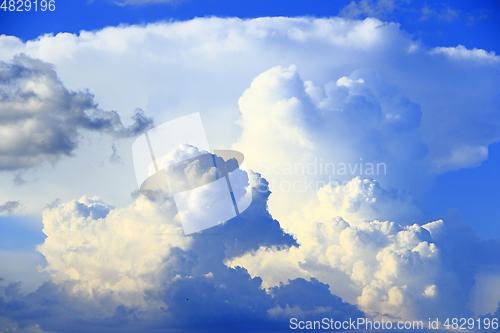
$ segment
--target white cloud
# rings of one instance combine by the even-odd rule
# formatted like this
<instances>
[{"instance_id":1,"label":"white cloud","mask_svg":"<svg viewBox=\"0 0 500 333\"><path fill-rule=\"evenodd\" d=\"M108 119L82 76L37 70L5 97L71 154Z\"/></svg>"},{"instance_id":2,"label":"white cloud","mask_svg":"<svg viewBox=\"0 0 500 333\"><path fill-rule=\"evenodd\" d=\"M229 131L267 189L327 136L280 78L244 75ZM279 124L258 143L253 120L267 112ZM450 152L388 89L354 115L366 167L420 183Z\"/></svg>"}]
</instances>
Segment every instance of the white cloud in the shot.
<instances>
[{"instance_id":1,"label":"white cloud","mask_svg":"<svg viewBox=\"0 0 500 333\"><path fill-rule=\"evenodd\" d=\"M452 59L457 60L464 60L475 61L481 63L496 63L500 62L500 56L497 56L494 51L488 52L482 49L475 48L471 50L466 48L462 45L458 45L457 47L436 47L429 52L432 54L442 54Z\"/></svg>"},{"instance_id":2,"label":"white cloud","mask_svg":"<svg viewBox=\"0 0 500 333\"><path fill-rule=\"evenodd\" d=\"M478 250L473 236L468 235L467 229L452 219L426 223L415 204L402 194L384 192L375 182L356 178L343 187L325 187L318 192L319 203L312 202L300 212L288 218L286 231L296 236L299 246L280 251L263 248L254 253L248 253L229 262L231 266L246 267L251 275L261 277L265 287L278 286L295 278L314 278L328 284L331 292L352 303L359 305L362 310L373 316L384 315L390 318L399 318L425 320L431 316L471 315L467 302L474 271L483 263L463 262L463 268L456 264L455 260L469 260L456 251L458 246L469 253L472 261ZM408 218L413 216L422 219L416 224L409 223ZM368 184L369 191L363 191L362 183Z\"/></svg>"},{"instance_id":3,"label":"white cloud","mask_svg":"<svg viewBox=\"0 0 500 333\"><path fill-rule=\"evenodd\" d=\"M44 233L48 236L38 250L45 256L48 264L45 270L51 273L52 281L59 283L70 280L78 281L73 290L87 295L98 294L115 291L117 296L124 295L128 296L137 294L141 295L147 289L159 284L161 277L157 274L169 264L165 260L175 248L186 250L192 240L182 236L182 229L179 223L174 223L175 207L173 201L168 201L161 207L141 196L135 203L126 208L115 210L101 202L98 198L84 198L57 207L44 213ZM135 300L120 299L122 303L137 305Z\"/></svg>"},{"instance_id":4,"label":"white cloud","mask_svg":"<svg viewBox=\"0 0 500 333\"><path fill-rule=\"evenodd\" d=\"M273 221L265 210L266 206L258 203L266 200L268 193L256 193L255 198L257 205L237 218L217 227L209 229L201 235L184 236L176 205L172 197L158 197L151 199L141 195L130 205L124 208L117 209L104 203L98 197L83 197L65 204L58 204L43 213L44 233L48 236L38 248L48 261L45 270L50 273L52 281L59 284L69 281L74 283L73 292L89 297L95 294L100 295L112 293L119 303L131 306L142 306L146 303L143 299L143 294L148 290L158 290L163 284L181 277L186 278L191 277L190 268L179 263L180 258L191 252L198 259L189 259L206 268L221 266L224 259L256 249L261 245L270 246L294 245L293 239L281 231L277 222ZM183 166L186 180L191 184L195 184L198 178L214 172L213 163L205 164L195 161ZM232 244L231 238L236 237L243 226L247 238ZM194 213L204 212L204 206L195 201L190 211ZM204 254L205 246L215 245L214 240L218 245ZM211 270L198 272L197 274L219 273ZM214 256L204 263L203 256ZM267 230L268 234L262 237L258 234ZM255 218L261 218L261 224L254 222ZM188 152L196 147L184 147ZM222 233L223 237L217 236L217 230ZM183 172L177 168L176 173Z\"/></svg>"},{"instance_id":5,"label":"white cloud","mask_svg":"<svg viewBox=\"0 0 500 333\"><path fill-rule=\"evenodd\" d=\"M448 155L435 160L434 165L436 165L439 170L455 170L459 169L459 166L464 167L478 167L481 163L483 161L487 160L488 156L488 148L484 146L469 146L465 145L452 150Z\"/></svg>"},{"instance_id":6,"label":"white cloud","mask_svg":"<svg viewBox=\"0 0 500 333\"><path fill-rule=\"evenodd\" d=\"M243 268L228 268L223 262L242 254L256 250L260 247L285 248L296 245L293 239L282 231L266 210L266 201L269 194L255 191L252 206L236 218L224 224L187 237L182 234L182 229L172 200L167 198L151 201L142 195L128 207L116 209L95 198L83 197L79 200L58 205L44 212L44 233L48 236L39 249L48 262L45 271L51 274L51 281L43 285L35 292L25 295L19 292L19 285L0 286L0 309L7 319L23 317L5 325L36 327L44 331L65 331L90 325L94 331L103 332L112 329L123 331L150 331L156 329L182 329L200 331L210 327L219 331L233 331L249 322L279 331L288 321L287 312L277 311L290 305L295 312L321 316L325 315L344 320L350 317L363 315L356 307L327 292L327 286L317 281L296 280L281 288L273 288L272 296L261 289L261 278L251 278ZM49 309L49 313L39 313L38 308ZM259 178L258 174L250 174L251 179ZM308 295L301 295L305 290Z\"/></svg>"},{"instance_id":7,"label":"white cloud","mask_svg":"<svg viewBox=\"0 0 500 333\"><path fill-rule=\"evenodd\" d=\"M270 183L273 194L270 201L270 212L286 226L286 217L305 202L313 199L318 189L332 181L346 181L358 176L376 178L381 182L400 188L423 189L430 176L421 169L426 167L426 148L418 131L421 113L419 106L401 95L396 88L385 83L375 71L359 70L346 77L327 83L324 87L315 87L312 81L303 81L295 67L286 68L276 67L257 76L238 102L242 115L239 122L243 128L241 137L234 148L246 154L250 169L259 171Z\"/></svg>"}]
</instances>

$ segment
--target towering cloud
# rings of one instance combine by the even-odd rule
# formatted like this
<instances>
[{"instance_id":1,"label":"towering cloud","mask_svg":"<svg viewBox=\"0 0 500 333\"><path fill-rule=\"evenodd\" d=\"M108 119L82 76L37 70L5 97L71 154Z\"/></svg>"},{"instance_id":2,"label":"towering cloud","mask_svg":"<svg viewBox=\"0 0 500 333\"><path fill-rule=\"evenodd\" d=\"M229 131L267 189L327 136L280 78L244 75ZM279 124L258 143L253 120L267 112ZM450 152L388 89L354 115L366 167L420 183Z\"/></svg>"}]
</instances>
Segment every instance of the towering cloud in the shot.
<instances>
[{"instance_id":1,"label":"towering cloud","mask_svg":"<svg viewBox=\"0 0 500 333\"><path fill-rule=\"evenodd\" d=\"M260 248L286 249L297 245L293 238L284 232L266 210L267 193L254 191L253 203L244 213L224 224L184 237L173 200L169 198L150 200L142 195L128 207L115 209L96 198L86 197L48 209L44 214L44 233L48 236L39 249L49 263L44 270L50 273L52 279L30 295L22 295L15 283L3 288L0 300L0 311L11 320L18 319L12 325L17 328L36 327L44 331L65 331L84 330L90 327L98 331L116 330L129 332L168 329L235 331L253 331L262 329L287 330L289 323L289 308L297 315L307 314L313 318L329 316L337 321L364 315L357 308L328 293L328 286L318 281L295 280L286 286L274 288L269 294L261 287L261 278L251 278L243 267L229 268L223 262ZM197 163L186 167L192 175L209 171ZM49 312L37 310L47 308L46 302L51 303ZM257 183L260 175L250 174Z\"/></svg>"},{"instance_id":2,"label":"towering cloud","mask_svg":"<svg viewBox=\"0 0 500 333\"><path fill-rule=\"evenodd\" d=\"M392 317L424 320L430 316L450 316L457 312L466 317L472 315L467 303L468 294L472 286L471 279L478 268L484 264L470 262L464 266L454 263L463 251L474 253L486 243L479 243L465 227L452 220L427 223L423 219L414 224L408 224L408 216L421 217L419 211L409 198L381 190L376 182L357 178L342 186L327 185L318 192L319 203L312 202L299 213L293 215L286 231L296 235L299 246L280 251L262 248L255 253L249 253L232 261L230 265L246 267L252 275L261 277L267 287L278 285L294 278L316 278L329 285L332 293L360 306L362 310L372 315L385 314ZM488 258L488 262L493 265L499 258ZM460 243L465 248L461 251L456 251Z\"/></svg>"},{"instance_id":3,"label":"towering cloud","mask_svg":"<svg viewBox=\"0 0 500 333\"><path fill-rule=\"evenodd\" d=\"M467 264L455 262L462 251L457 248L460 243L472 254L487 244L479 240L453 216L446 221L430 221L408 193L390 187L415 189L431 179L437 161L429 158L428 147L421 135L421 107L400 94L396 88L387 84L376 71L362 69L317 88L312 81L303 81L295 67L286 68L276 67L257 76L240 99L242 134L235 148L246 152L253 165L269 182L272 193L268 207L287 232L295 236L300 246L281 251L264 248L232 260L229 265L246 267L252 276L260 276L267 287L276 286L295 278L315 278L329 285L331 292L359 306L370 315L424 320L432 315L451 316L458 313L466 317L472 315L468 302L474 277L482 267L496 264L497 256L490 256L486 265L471 260ZM377 173L372 169L382 161L388 172ZM473 153L463 153L463 161L475 158ZM366 171L360 174L360 167Z\"/></svg>"},{"instance_id":4,"label":"towering cloud","mask_svg":"<svg viewBox=\"0 0 500 333\"><path fill-rule=\"evenodd\" d=\"M0 313L5 314L6 325L29 331L151 331L165 329L235 331L245 327L248 331L287 330L290 316L305 317L421 319L432 317L473 317L470 299L480 299L488 290L480 281L498 281L499 241L482 241L452 211L443 220L431 221L413 198L420 195L438 173L478 165L488 157L488 145L500 139L498 55L462 47L428 49L403 32L397 24L368 19L263 18L251 20L208 18L181 22L111 27L99 31L45 36L25 43L14 37L0 36L1 84L5 91L0 103L0 170L12 170L31 167L75 153L81 131L92 131L118 137L133 136L151 125L151 119L136 113L134 125L124 126L116 112L103 111L98 107L125 109L131 105L146 108L160 122L200 110L211 146L235 149L245 154L254 195L251 207L238 217L203 233L184 237L173 200L137 197L131 205L115 208L93 195L56 205L43 212L45 240L38 249L45 256L51 280L33 293L23 296L15 283L2 288ZM211 171L197 164L187 175L201 177ZM134 191L121 183L103 194ZM129 155L119 150L124 165L133 168ZM73 164L87 162L76 155ZM88 87L95 94L76 92ZM494 308L499 301L490 296Z\"/></svg>"},{"instance_id":5,"label":"towering cloud","mask_svg":"<svg viewBox=\"0 0 500 333\"><path fill-rule=\"evenodd\" d=\"M429 167L425 160L427 149L420 136L419 129L421 114L420 107L403 96L393 87L385 83L377 72L369 70L359 70L350 75L327 83L324 88L317 87L310 81L303 82L294 65L289 68L275 67L256 77L240 99L239 104L242 114L240 122L243 127L241 138L234 147L247 155L251 168L260 172L271 184L271 189L275 194L270 200L271 213L280 220L304 202L313 199L319 188L332 181L343 182L357 176L375 178L383 184L401 188L415 188L424 186L431 176L421 169ZM294 204L288 206L291 199Z\"/></svg>"}]
</instances>

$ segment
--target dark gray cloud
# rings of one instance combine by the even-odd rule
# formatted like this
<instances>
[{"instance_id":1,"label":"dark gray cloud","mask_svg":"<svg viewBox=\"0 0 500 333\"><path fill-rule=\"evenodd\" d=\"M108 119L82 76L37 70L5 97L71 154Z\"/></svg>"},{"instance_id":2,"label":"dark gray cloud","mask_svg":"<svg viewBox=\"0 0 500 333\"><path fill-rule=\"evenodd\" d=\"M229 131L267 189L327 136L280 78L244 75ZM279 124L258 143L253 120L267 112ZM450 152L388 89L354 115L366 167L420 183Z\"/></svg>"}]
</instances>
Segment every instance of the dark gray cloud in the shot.
<instances>
[{"instance_id":1,"label":"dark gray cloud","mask_svg":"<svg viewBox=\"0 0 500 333\"><path fill-rule=\"evenodd\" d=\"M291 314L279 311L292 307L296 315L304 311L302 319L309 320L320 320L324 317L342 321L364 316L363 312L359 311L356 306L343 302L340 298L329 293L328 286L315 280L309 281L301 279L292 281L289 285L273 288L273 296L260 288L260 279L250 277L244 268L226 268L225 272L217 276L209 277L196 277L179 279L171 284L165 283L161 291L151 291L144 297L151 302L162 300L167 306L145 312L139 308L122 304L117 306L113 304L110 295L96 297L92 299L76 296L71 291L73 285L69 282L62 284L47 282L34 292L24 295L20 292L20 283L13 283L6 286L0 286L0 310L7 322L21 332L174 332L289 332ZM305 307L296 304L307 303Z\"/></svg>"},{"instance_id":2,"label":"dark gray cloud","mask_svg":"<svg viewBox=\"0 0 500 333\"><path fill-rule=\"evenodd\" d=\"M11 214L13 213L21 207L21 203L18 201L7 201L5 204L1 205L0 206L0 214Z\"/></svg>"},{"instance_id":3,"label":"dark gray cloud","mask_svg":"<svg viewBox=\"0 0 500 333\"><path fill-rule=\"evenodd\" d=\"M77 146L83 130L98 132L110 135L117 138L130 137L141 133L153 124L152 119L145 116L141 109L137 111L130 126L124 126L119 115L116 111L104 111L99 108L92 94L87 91L76 92L67 90L59 79L52 65L22 54L15 56L11 63L0 62L0 170L12 170L30 168L38 165L44 161L54 162L64 155L70 156Z\"/></svg>"},{"instance_id":4,"label":"dark gray cloud","mask_svg":"<svg viewBox=\"0 0 500 333\"><path fill-rule=\"evenodd\" d=\"M341 298L330 293L328 285L321 282L314 278L309 281L298 277L297 279L291 280L289 284L271 288L270 291L280 308L285 309L287 306L291 308L298 307L304 311L313 311L321 307L325 309L332 308L341 315L337 319L342 318L342 314L350 314L351 318L362 317L363 313L355 308L349 303L343 302ZM323 318L323 313L318 313L314 316L316 320Z\"/></svg>"}]
</instances>

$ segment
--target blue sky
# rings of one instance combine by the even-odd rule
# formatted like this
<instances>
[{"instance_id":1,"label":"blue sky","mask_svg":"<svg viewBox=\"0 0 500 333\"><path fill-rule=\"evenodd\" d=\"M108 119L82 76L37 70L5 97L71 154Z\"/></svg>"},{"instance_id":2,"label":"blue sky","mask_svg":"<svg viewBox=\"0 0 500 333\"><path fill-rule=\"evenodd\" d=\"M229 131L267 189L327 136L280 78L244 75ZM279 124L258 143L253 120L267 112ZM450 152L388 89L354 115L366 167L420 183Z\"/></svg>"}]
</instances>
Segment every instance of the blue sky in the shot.
<instances>
[{"instance_id":1,"label":"blue sky","mask_svg":"<svg viewBox=\"0 0 500 333\"><path fill-rule=\"evenodd\" d=\"M472 226L478 231L478 235L486 239L493 238L497 238L500 231L500 212L497 204L500 200L498 188L500 185L500 181L496 173L500 165L500 149L498 143L490 146L488 160L482 163L480 167L469 169L465 169L446 173L437 177L435 185L426 196L425 203L435 216L445 216L448 208L457 208L464 217L464 221L468 224ZM453 192L453 196L448 194Z\"/></svg>"},{"instance_id":2,"label":"blue sky","mask_svg":"<svg viewBox=\"0 0 500 333\"><path fill-rule=\"evenodd\" d=\"M0 229L0 328L23 332L132 331L178 330L187 332L216 331L290 331L289 319L320 320L326 317L341 321L361 317L377 320L427 320L430 316L484 319L500 317L500 179L497 173L500 168L500 8L497 1L417 1L411 0L341 1L165 1L125 0L57 1L55 12L0 12ZM154 200L138 193L132 144L145 130L193 112L200 112L210 149L236 149L244 154L253 198L250 208L235 218L199 234L184 235L175 199ZM210 173L210 166L194 164L181 171L192 184ZM308 164L335 165L331 173L308 172ZM368 173L370 165L384 164L384 172ZM190 154L184 145L171 154ZM196 212L204 200L187 207Z\"/></svg>"}]
</instances>

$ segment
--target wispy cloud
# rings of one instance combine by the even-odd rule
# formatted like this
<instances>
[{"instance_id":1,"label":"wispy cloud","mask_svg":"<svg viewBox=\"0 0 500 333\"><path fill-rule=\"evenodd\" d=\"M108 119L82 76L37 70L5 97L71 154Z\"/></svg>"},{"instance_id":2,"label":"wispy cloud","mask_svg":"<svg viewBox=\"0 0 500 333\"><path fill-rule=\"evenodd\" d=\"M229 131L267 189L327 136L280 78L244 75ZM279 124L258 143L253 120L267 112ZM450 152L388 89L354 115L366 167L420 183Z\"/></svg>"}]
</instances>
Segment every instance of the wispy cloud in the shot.
<instances>
[{"instance_id":1,"label":"wispy cloud","mask_svg":"<svg viewBox=\"0 0 500 333\"><path fill-rule=\"evenodd\" d=\"M27 183L27 181L23 178L23 174L22 171L17 171L19 172L16 172L14 177L13 180L14 184L18 186L21 186Z\"/></svg>"},{"instance_id":2,"label":"wispy cloud","mask_svg":"<svg viewBox=\"0 0 500 333\"><path fill-rule=\"evenodd\" d=\"M439 54L444 55L452 59L457 60L475 61L484 63L488 64L496 63L500 63L500 57L493 51L488 52L482 49L478 49L476 48L472 49L468 49L462 45L458 45L457 47L437 47L431 50L429 54Z\"/></svg>"},{"instance_id":3,"label":"wispy cloud","mask_svg":"<svg viewBox=\"0 0 500 333\"><path fill-rule=\"evenodd\" d=\"M130 5L138 5L159 4L176 4L189 0L109 0L116 4L121 6Z\"/></svg>"},{"instance_id":4,"label":"wispy cloud","mask_svg":"<svg viewBox=\"0 0 500 333\"><path fill-rule=\"evenodd\" d=\"M109 159L110 162L113 163L123 163L123 159L118 155L116 145L114 144L112 144L111 149L112 149L112 153Z\"/></svg>"},{"instance_id":5,"label":"wispy cloud","mask_svg":"<svg viewBox=\"0 0 500 333\"><path fill-rule=\"evenodd\" d=\"M489 16L487 12L483 10L479 10L481 11L477 11L474 13L467 13L467 17L468 23L466 23L470 26L474 25L477 22L481 20L487 19Z\"/></svg>"},{"instance_id":6,"label":"wispy cloud","mask_svg":"<svg viewBox=\"0 0 500 333\"><path fill-rule=\"evenodd\" d=\"M439 19L446 21L451 22L459 18L460 16L460 10L454 9L446 5L444 9L438 14Z\"/></svg>"},{"instance_id":7,"label":"wispy cloud","mask_svg":"<svg viewBox=\"0 0 500 333\"><path fill-rule=\"evenodd\" d=\"M394 19L394 14L410 14L410 18L414 13L421 13L419 21L425 21L434 18L442 21L453 22L461 17L461 11L452 7L445 3L438 4L434 3L425 3L421 6L420 2L414 3L416 2L401 0L361 0L359 1L351 1L348 6L343 7L339 13L340 16L351 18L356 18L375 17L381 19Z\"/></svg>"},{"instance_id":8,"label":"wispy cloud","mask_svg":"<svg viewBox=\"0 0 500 333\"><path fill-rule=\"evenodd\" d=\"M0 206L0 214L11 214L15 213L20 209L22 205L21 205L20 201L7 201L5 204L1 205Z\"/></svg>"},{"instance_id":9,"label":"wispy cloud","mask_svg":"<svg viewBox=\"0 0 500 333\"><path fill-rule=\"evenodd\" d=\"M399 9L407 1L389 0L362 0L360 1L351 1L348 5L341 9L339 15L345 17L349 18L374 17L384 19L390 14Z\"/></svg>"}]
</instances>

